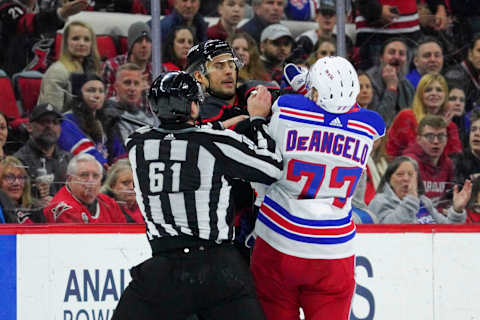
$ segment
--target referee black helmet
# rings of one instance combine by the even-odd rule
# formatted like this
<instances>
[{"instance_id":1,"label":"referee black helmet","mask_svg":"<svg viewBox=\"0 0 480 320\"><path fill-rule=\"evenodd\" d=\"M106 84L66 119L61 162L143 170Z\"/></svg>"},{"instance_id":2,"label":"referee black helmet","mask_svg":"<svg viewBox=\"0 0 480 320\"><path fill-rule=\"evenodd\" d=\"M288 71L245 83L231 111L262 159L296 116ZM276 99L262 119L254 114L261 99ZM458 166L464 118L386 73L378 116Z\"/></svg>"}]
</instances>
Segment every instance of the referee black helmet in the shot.
<instances>
[{"instance_id":1,"label":"referee black helmet","mask_svg":"<svg viewBox=\"0 0 480 320\"><path fill-rule=\"evenodd\" d=\"M204 95L200 85L197 81L188 74L182 71L175 71L159 75L153 82L148 94L148 100L152 113L157 116L162 124L166 124L183 123L190 119L191 107L192 102L202 103L204 99Z\"/></svg>"}]
</instances>

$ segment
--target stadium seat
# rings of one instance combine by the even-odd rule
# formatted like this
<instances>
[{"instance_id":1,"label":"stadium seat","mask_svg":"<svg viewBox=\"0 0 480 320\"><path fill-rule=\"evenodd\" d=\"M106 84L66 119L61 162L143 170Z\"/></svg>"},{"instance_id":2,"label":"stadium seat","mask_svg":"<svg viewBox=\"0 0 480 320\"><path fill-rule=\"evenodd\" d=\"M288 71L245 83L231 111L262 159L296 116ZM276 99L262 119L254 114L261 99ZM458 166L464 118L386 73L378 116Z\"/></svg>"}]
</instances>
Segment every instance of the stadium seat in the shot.
<instances>
[{"instance_id":1,"label":"stadium seat","mask_svg":"<svg viewBox=\"0 0 480 320\"><path fill-rule=\"evenodd\" d=\"M21 107L23 110L22 115L28 117L30 113L33 109L37 102L40 92L40 88L43 74L37 71L23 71L12 76L12 82L14 87L17 100L21 102Z\"/></svg>"},{"instance_id":2,"label":"stadium seat","mask_svg":"<svg viewBox=\"0 0 480 320\"><path fill-rule=\"evenodd\" d=\"M128 38L124 36L120 36L122 37L119 37L119 54L124 54L128 52Z\"/></svg>"},{"instance_id":3,"label":"stadium seat","mask_svg":"<svg viewBox=\"0 0 480 320\"><path fill-rule=\"evenodd\" d=\"M0 103L0 110L7 118L11 119L15 119L20 118L20 113L17 104L12 84L10 79L4 71L0 69L0 101L3 103Z\"/></svg>"},{"instance_id":4,"label":"stadium seat","mask_svg":"<svg viewBox=\"0 0 480 320\"><path fill-rule=\"evenodd\" d=\"M63 35L62 33L58 33L56 34L55 47L55 51L54 60L56 61L58 60L60 56L61 48L62 43Z\"/></svg>"},{"instance_id":5,"label":"stadium seat","mask_svg":"<svg viewBox=\"0 0 480 320\"><path fill-rule=\"evenodd\" d=\"M118 54L117 46L114 39L109 35L97 35L97 45L100 56L102 60L105 60L114 57Z\"/></svg>"}]
</instances>

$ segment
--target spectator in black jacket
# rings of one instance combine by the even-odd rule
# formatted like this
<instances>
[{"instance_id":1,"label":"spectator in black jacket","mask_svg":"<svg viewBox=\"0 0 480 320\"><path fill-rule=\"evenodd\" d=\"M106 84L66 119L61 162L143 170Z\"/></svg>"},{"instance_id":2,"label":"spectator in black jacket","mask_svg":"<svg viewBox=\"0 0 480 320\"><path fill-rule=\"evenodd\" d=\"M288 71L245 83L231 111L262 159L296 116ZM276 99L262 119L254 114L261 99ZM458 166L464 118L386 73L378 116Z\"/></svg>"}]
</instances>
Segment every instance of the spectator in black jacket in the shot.
<instances>
[{"instance_id":1,"label":"spectator in black jacket","mask_svg":"<svg viewBox=\"0 0 480 320\"><path fill-rule=\"evenodd\" d=\"M457 82L465 89L466 99L466 103L465 108L466 112L471 111L476 106L480 105L480 34L476 34L469 45L468 54L465 60L449 69L445 74L446 79L450 82Z\"/></svg>"},{"instance_id":2,"label":"spectator in black jacket","mask_svg":"<svg viewBox=\"0 0 480 320\"><path fill-rule=\"evenodd\" d=\"M257 44L261 43L260 42L260 36L263 30L268 26L272 24L279 24L283 16L283 11L286 4L286 0L252 0L252 5L254 13L254 17L245 23L245 24L239 29L248 33L256 40Z\"/></svg>"},{"instance_id":3,"label":"spectator in black jacket","mask_svg":"<svg viewBox=\"0 0 480 320\"><path fill-rule=\"evenodd\" d=\"M199 41L207 41L207 34L208 24L203 17L198 13L200 5L200 0L174 0L174 10L168 15L163 18L160 23L161 29L161 39L162 43L166 43L168 36L175 26L184 25L191 27L195 30L195 38ZM151 28L151 19L148 23ZM152 40L156 42L156 39Z\"/></svg>"},{"instance_id":4,"label":"spectator in black jacket","mask_svg":"<svg viewBox=\"0 0 480 320\"><path fill-rule=\"evenodd\" d=\"M4 69L11 75L22 70L30 63L29 69L45 71L47 67L46 57L48 52L44 56L38 55L34 61L34 54L32 51L35 45L37 50L49 50L49 45L38 45L43 33L53 33L62 28L67 18L87 8L88 0L78 0L65 2L65 5L60 8L37 13L37 0L5 0L0 3L0 11L1 31L0 38L2 45L2 51L0 54L0 68ZM49 44L53 44L53 39Z\"/></svg>"},{"instance_id":5,"label":"spectator in black jacket","mask_svg":"<svg viewBox=\"0 0 480 320\"><path fill-rule=\"evenodd\" d=\"M32 192L35 197L49 200L65 184L66 178L66 171L68 163L71 158L71 154L59 148L57 143L61 130L62 115L51 104L41 104L36 106L30 116L30 122L27 126L27 130L30 134L30 137L26 144L14 154L24 165L31 180L34 184L32 187Z\"/></svg>"},{"instance_id":6,"label":"spectator in black jacket","mask_svg":"<svg viewBox=\"0 0 480 320\"><path fill-rule=\"evenodd\" d=\"M472 112L470 119L471 122L469 138L469 148L464 149L462 153L458 155L455 161L455 182L459 184L463 184L467 178L471 180L480 177L480 110L477 109Z\"/></svg>"}]
</instances>

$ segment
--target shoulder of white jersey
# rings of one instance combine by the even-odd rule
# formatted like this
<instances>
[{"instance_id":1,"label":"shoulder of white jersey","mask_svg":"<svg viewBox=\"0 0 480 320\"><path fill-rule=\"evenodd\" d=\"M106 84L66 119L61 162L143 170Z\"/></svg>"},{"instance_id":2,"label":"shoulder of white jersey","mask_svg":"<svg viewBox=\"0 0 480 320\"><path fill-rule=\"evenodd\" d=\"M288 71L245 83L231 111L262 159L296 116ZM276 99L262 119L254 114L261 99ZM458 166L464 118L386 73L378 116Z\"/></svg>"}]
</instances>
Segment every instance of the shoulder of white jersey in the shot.
<instances>
[{"instance_id":1,"label":"shoulder of white jersey","mask_svg":"<svg viewBox=\"0 0 480 320\"><path fill-rule=\"evenodd\" d=\"M324 125L325 116L329 113L315 103L315 102L304 96L299 94L288 94L282 96L277 100L272 108L274 114L277 114L279 119L291 122L296 122L303 125L305 124L310 125Z\"/></svg>"},{"instance_id":2,"label":"shoulder of white jersey","mask_svg":"<svg viewBox=\"0 0 480 320\"><path fill-rule=\"evenodd\" d=\"M363 108L357 105L352 108L350 112L343 114L347 119L347 127L350 129L359 131L364 133L371 137L375 140L385 135L386 126L384 121L382 117L375 111Z\"/></svg>"},{"instance_id":3,"label":"shoulder of white jersey","mask_svg":"<svg viewBox=\"0 0 480 320\"><path fill-rule=\"evenodd\" d=\"M315 102L300 94L287 94L281 96L277 99L272 107L272 112L293 111L311 113L315 114L324 112L324 110L318 106Z\"/></svg>"}]
</instances>

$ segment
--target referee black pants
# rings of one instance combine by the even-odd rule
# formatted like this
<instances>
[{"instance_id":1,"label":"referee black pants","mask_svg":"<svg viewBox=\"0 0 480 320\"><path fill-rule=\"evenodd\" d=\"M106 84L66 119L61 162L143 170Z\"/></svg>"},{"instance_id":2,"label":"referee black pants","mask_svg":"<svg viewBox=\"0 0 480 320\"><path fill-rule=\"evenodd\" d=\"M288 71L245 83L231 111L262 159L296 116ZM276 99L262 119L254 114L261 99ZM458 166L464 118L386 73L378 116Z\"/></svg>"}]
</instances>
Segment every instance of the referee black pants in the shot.
<instances>
[{"instance_id":1,"label":"referee black pants","mask_svg":"<svg viewBox=\"0 0 480 320\"><path fill-rule=\"evenodd\" d=\"M260 305L257 299L253 279L245 262L235 247L230 243L215 244L215 242L183 237L171 237L163 246L161 241L156 245L152 245L154 256L137 266L131 269L132 280L122 296L113 315L112 320L144 320L175 319L184 320L192 314L197 314L201 320L217 319L222 320L250 320L265 319Z\"/></svg>"}]
</instances>

